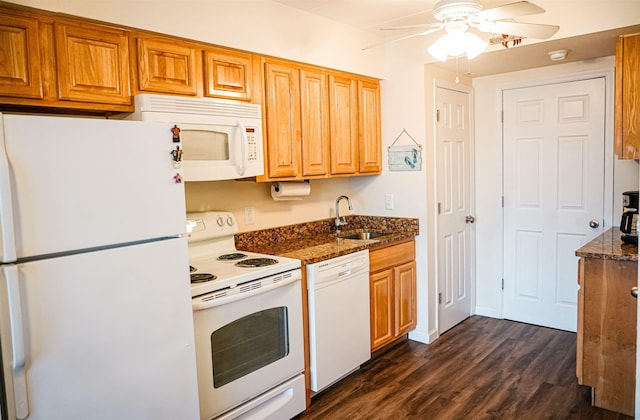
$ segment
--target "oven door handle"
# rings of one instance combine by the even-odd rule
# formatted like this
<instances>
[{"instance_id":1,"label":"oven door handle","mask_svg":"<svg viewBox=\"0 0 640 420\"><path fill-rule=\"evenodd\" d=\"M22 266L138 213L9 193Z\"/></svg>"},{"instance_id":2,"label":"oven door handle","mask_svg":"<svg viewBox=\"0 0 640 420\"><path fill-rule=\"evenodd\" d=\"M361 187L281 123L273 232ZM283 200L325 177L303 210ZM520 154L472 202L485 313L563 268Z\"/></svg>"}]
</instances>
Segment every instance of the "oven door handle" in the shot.
<instances>
[{"instance_id":1,"label":"oven door handle","mask_svg":"<svg viewBox=\"0 0 640 420\"><path fill-rule=\"evenodd\" d=\"M290 273L289 277L282 280L257 287L246 287L246 291L243 291L243 286L238 286L232 289L227 289L220 291L212 292L192 299L192 307L193 311L202 310L219 306L268 292L281 287L300 281L301 277L299 269ZM253 285L257 283L250 283Z\"/></svg>"}]
</instances>

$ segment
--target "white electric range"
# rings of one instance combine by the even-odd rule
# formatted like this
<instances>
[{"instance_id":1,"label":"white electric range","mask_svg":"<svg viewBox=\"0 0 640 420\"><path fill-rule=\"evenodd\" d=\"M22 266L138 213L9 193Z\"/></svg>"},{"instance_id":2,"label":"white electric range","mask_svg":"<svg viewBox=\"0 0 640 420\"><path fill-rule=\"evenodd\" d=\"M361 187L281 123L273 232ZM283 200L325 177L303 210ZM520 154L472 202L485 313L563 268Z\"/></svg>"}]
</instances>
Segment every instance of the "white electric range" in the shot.
<instances>
[{"instance_id":1,"label":"white electric range","mask_svg":"<svg viewBox=\"0 0 640 420\"><path fill-rule=\"evenodd\" d=\"M234 234L238 232L236 220L231 212L205 212L187 214L188 250L192 281L191 286L200 410L201 418L229 420L239 417L262 418L259 413L268 412L273 414L273 418L292 418L306 408L304 369L304 350L302 312L301 265L300 260L251 252L240 251L235 248Z\"/></svg>"},{"instance_id":2,"label":"white electric range","mask_svg":"<svg viewBox=\"0 0 640 420\"><path fill-rule=\"evenodd\" d=\"M236 288L240 284L296 269L301 266L300 260L245 251L238 251L235 247L234 234L238 232L238 225L232 212L201 212L187 214L188 247L191 278L191 297L220 290Z\"/></svg>"}]
</instances>

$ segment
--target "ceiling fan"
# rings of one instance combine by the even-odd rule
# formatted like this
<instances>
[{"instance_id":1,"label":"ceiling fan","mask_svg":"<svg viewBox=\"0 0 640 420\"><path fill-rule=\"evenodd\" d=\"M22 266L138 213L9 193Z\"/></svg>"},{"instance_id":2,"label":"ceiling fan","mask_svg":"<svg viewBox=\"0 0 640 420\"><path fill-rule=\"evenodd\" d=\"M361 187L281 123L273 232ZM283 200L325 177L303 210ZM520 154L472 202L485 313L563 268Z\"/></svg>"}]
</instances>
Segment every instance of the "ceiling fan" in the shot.
<instances>
[{"instance_id":1,"label":"ceiling fan","mask_svg":"<svg viewBox=\"0 0 640 420\"><path fill-rule=\"evenodd\" d=\"M433 17L439 22L406 26L382 28L384 30L397 30L420 29L419 31L381 42L364 48L368 49L380 45L429 34L444 29L447 35L440 38L435 45L442 41L451 43L455 40L459 44L471 45L475 43L474 57L487 47L487 43L466 30L472 28L480 32L496 34L490 42L496 43L500 40L519 40L527 37L539 39L547 39L559 30L559 26L555 25L539 24L516 22L514 18L522 16L544 13L544 9L528 1L520 1L484 10L481 3L476 0L440 0L432 10ZM466 53L468 58L472 58L470 52L462 50L457 54L448 54L457 56ZM442 52L438 58L445 62L446 54L442 60Z\"/></svg>"}]
</instances>

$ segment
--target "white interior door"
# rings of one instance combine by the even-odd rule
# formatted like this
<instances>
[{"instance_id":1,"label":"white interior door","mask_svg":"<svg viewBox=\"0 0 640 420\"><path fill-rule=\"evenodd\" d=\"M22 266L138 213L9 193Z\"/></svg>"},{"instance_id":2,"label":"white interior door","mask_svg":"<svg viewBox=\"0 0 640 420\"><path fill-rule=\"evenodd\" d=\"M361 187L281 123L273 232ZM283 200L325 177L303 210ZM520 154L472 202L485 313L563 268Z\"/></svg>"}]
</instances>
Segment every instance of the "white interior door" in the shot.
<instances>
[{"instance_id":1,"label":"white interior door","mask_svg":"<svg viewBox=\"0 0 640 420\"><path fill-rule=\"evenodd\" d=\"M504 135L504 318L571 331L576 331L577 301L577 258L574 251L603 231L604 205L605 86L604 78L584 80L503 91Z\"/></svg>"},{"instance_id":2,"label":"white interior door","mask_svg":"<svg viewBox=\"0 0 640 420\"><path fill-rule=\"evenodd\" d=\"M436 100L438 115L436 126L436 145L438 220L437 247L438 251L439 333L444 332L470 316L471 311L472 255L472 222L466 220L472 216L470 142L470 93L439 87L436 91Z\"/></svg>"}]
</instances>

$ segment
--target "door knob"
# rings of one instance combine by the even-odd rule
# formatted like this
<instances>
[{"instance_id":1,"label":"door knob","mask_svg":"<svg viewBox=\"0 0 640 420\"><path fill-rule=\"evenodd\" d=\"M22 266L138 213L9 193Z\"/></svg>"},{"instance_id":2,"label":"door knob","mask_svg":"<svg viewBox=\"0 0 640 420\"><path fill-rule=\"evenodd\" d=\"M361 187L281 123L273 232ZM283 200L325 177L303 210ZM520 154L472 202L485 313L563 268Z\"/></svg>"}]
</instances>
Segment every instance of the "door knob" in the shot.
<instances>
[{"instance_id":1,"label":"door knob","mask_svg":"<svg viewBox=\"0 0 640 420\"><path fill-rule=\"evenodd\" d=\"M475 221L475 217L474 217L470 215L468 215L467 217L466 215L465 222L468 223L474 223Z\"/></svg>"},{"instance_id":2,"label":"door knob","mask_svg":"<svg viewBox=\"0 0 640 420\"><path fill-rule=\"evenodd\" d=\"M595 219L593 219L589 221L589 226L592 228L598 228L599 226L599 221Z\"/></svg>"},{"instance_id":3,"label":"door knob","mask_svg":"<svg viewBox=\"0 0 640 420\"><path fill-rule=\"evenodd\" d=\"M638 288L637 286L633 286L630 291L632 296L635 298L639 297L638 296Z\"/></svg>"}]
</instances>

